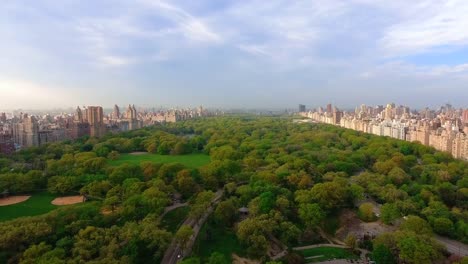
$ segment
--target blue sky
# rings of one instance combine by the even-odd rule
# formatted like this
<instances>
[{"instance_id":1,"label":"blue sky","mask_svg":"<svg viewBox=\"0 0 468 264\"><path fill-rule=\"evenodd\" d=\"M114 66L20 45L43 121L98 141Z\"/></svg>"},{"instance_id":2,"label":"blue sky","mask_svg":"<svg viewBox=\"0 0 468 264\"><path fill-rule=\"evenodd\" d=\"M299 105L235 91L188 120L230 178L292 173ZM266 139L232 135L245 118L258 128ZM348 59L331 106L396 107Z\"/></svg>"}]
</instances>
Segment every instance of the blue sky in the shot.
<instances>
[{"instance_id":1,"label":"blue sky","mask_svg":"<svg viewBox=\"0 0 468 264\"><path fill-rule=\"evenodd\" d=\"M325 0L293 1L289 0L251 1L221 0L214 1L148 0L1 0L0 8L0 109L17 108L44 108L99 104L105 106L133 103L143 106L195 106L200 104L213 107L259 107L276 108L295 107L299 102L313 107L331 102L339 106L350 107L363 103L371 105L393 102L419 107L440 105L447 102L462 107L468 107L468 0L433 1L379 0Z\"/></svg>"}]
</instances>

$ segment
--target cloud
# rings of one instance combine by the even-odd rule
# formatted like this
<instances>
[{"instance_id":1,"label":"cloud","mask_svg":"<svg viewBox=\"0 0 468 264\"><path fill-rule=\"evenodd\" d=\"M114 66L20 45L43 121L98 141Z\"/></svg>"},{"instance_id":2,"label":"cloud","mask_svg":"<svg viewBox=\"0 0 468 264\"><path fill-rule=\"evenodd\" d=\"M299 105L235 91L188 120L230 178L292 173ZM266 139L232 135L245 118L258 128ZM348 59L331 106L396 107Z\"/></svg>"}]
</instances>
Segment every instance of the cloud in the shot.
<instances>
[{"instance_id":1,"label":"cloud","mask_svg":"<svg viewBox=\"0 0 468 264\"><path fill-rule=\"evenodd\" d=\"M436 48L444 47L457 47L468 44L468 15L468 2L463 0L450 0L448 1L434 0L432 1L417 1L411 4L405 0L402 4L397 22L386 29L383 36L379 41L381 46L388 56L399 56L413 54L426 53Z\"/></svg>"},{"instance_id":2,"label":"cloud","mask_svg":"<svg viewBox=\"0 0 468 264\"><path fill-rule=\"evenodd\" d=\"M103 66L127 66L135 63L147 61L162 61L168 59L169 54L176 54L172 50L179 48L188 48L184 43L219 44L223 42L222 37L211 29L202 19L196 17L183 9L171 4L161 1L140 0L130 6L117 2L116 7L120 12L115 12L106 16L92 17L80 17L74 21L74 28L81 38L85 48L90 57L94 58L97 64ZM136 54L141 47L148 52L157 55L145 54Z\"/></svg>"},{"instance_id":3,"label":"cloud","mask_svg":"<svg viewBox=\"0 0 468 264\"><path fill-rule=\"evenodd\" d=\"M271 54L270 53L266 51L265 47L263 47L259 45L238 45L239 49L251 54L254 55L271 56Z\"/></svg>"},{"instance_id":4,"label":"cloud","mask_svg":"<svg viewBox=\"0 0 468 264\"><path fill-rule=\"evenodd\" d=\"M157 0L153 1L149 0L141 0L146 6L151 7L155 10L159 11L164 16L173 21L177 24L177 28L173 31L177 31L184 35L187 38L194 41L214 43L218 43L222 42L222 37L216 33L205 23L201 19L194 16L189 13L183 9L174 5L172 5L166 2Z\"/></svg>"},{"instance_id":5,"label":"cloud","mask_svg":"<svg viewBox=\"0 0 468 264\"><path fill-rule=\"evenodd\" d=\"M268 94L272 90L290 89L300 94L315 94L319 91L328 91L321 98L346 95L351 90L360 89L386 93L379 83L399 82L400 88L391 91L402 96L407 90L430 85L451 91L452 86L460 87L462 79L466 80L468 66L458 57L453 61L453 56L462 54L468 45L468 2L461 0L417 0L408 2L404 0L338 0L316 1L263 0L237 1L139 0L130 2L123 0L106 0L95 2L88 0L69 0L66 5L58 5L53 1L8 1L0 10L0 35L4 37L0 43L0 72L6 76L22 77L17 79L38 80L37 90L51 91L46 84L56 87L69 83L101 93L94 100L107 100L108 95L124 97L121 91L128 91L125 97L146 93L165 93L165 89L173 91L164 99L178 101L176 93L197 89L198 96L223 102L222 94L238 93L237 87L249 86L249 90L259 89L255 94ZM292 102L298 98L280 96L277 102Z\"/></svg>"}]
</instances>

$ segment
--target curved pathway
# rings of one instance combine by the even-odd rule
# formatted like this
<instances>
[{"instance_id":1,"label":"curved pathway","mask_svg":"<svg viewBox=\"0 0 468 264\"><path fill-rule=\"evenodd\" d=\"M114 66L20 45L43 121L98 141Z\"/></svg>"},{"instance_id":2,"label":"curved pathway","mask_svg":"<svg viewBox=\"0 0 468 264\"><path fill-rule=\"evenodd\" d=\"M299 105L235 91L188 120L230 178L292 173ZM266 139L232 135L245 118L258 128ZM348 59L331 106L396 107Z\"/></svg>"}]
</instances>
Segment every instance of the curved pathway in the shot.
<instances>
[{"instance_id":1,"label":"curved pathway","mask_svg":"<svg viewBox=\"0 0 468 264\"><path fill-rule=\"evenodd\" d=\"M159 219L162 219L165 215L171 211L181 207L187 206L189 204L186 202L184 203L177 203L167 207L165 207L164 212L160 215Z\"/></svg>"}]
</instances>

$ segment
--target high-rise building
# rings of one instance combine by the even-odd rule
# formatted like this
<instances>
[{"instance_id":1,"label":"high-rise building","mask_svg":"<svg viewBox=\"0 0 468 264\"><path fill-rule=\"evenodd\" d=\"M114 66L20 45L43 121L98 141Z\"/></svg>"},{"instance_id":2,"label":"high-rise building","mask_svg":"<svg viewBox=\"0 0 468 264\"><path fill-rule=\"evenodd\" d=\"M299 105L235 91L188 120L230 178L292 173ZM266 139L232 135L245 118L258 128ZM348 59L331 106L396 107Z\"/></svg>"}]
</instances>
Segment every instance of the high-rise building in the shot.
<instances>
[{"instance_id":1,"label":"high-rise building","mask_svg":"<svg viewBox=\"0 0 468 264\"><path fill-rule=\"evenodd\" d=\"M463 112L462 119L464 124L468 124L468 109L465 109Z\"/></svg>"},{"instance_id":2,"label":"high-rise building","mask_svg":"<svg viewBox=\"0 0 468 264\"><path fill-rule=\"evenodd\" d=\"M81 123L83 122L83 114L81 108L78 106L76 110L75 117L75 121Z\"/></svg>"},{"instance_id":3,"label":"high-rise building","mask_svg":"<svg viewBox=\"0 0 468 264\"><path fill-rule=\"evenodd\" d=\"M120 110L117 104L116 106L115 104L112 116L114 120L120 119Z\"/></svg>"},{"instance_id":4,"label":"high-rise building","mask_svg":"<svg viewBox=\"0 0 468 264\"><path fill-rule=\"evenodd\" d=\"M299 104L299 112L305 112L306 110L306 106L302 104Z\"/></svg>"},{"instance_id":5,"label":"high-rise building","mask_svg":"<svg viewBox=\"0 0 468 264\"><path fill-rule=\"evenodd\" d=\"M13 135L13 139L15 143L21 146L29 147L34 146L39 146L39 128L38 123L35 117L24 114L21 119L17 122L13 124L12 129Z\"/></svg>"},{"instance_id":6,"label":"high-rise building","mask_svg":"<svg viewBox=\"0 0 468 264\"><path fill-rule=\"evenodd\" d=\"M137 129L142 127L142 123L138 119L138 114L135 105L133 105L133 106L129 104L126 111L126 120L128 123L128 129L131 130Z\"/></svg>"},{"instance_id":7,"label":"high-rise building","mask_svg":"<svg viewBox=\"0 0 468 264\"><path fill-rule=\"evenodd\" d=\"M330 113L328 114L332 113L332 104L328 103L330 104L327 104L327 113Z\"/></svg>"},{"instance_id":8,"label":"high-rise building","mask_svg":"<svg viewBox=\"0 0 468 264\"><path fill-rule=\"evenodd\" d=\"M0 115L0 122L6 122L7 119L6 114L7 113L2 112Z\"/></svg>"},{"instance_id":9,"label":"high-rise building","mask_svg":"<svg viewBox=\"0 0 468 264\"><path fill-rule=\"evenodd\" d=\"M105 125L103 119L103 111L102 107L98 106L89 106L87 109L87 120L90 126L90 136L95 137L100 137L104 135L105 131Z\"/></svg>"}]
</instances>

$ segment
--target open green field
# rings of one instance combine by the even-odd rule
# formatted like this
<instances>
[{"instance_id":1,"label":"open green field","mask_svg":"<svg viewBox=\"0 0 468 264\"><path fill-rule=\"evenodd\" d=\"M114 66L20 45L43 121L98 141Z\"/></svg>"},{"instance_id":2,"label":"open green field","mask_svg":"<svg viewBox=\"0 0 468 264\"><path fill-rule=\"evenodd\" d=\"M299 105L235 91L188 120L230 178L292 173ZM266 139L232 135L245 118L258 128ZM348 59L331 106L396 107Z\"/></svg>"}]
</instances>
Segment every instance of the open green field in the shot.
<instances>
[{"instance_id":1,"label":"open green field","mask_svg":"<svg viewBox=\"0 0 468 264\"><path fill-rule=\"evenodd\" d=\"M210 157L205 154L200 154L174 155L164 155L148 153L141 154L121 154L117 160L112 160L108 162L114 166L120 165L124 163L137 164L137 165L145 161L149 161L159 163L172 163L177 162L182 164L189 168L197 168L207 164L210 162Z\"/></svg>"},{"instance_id":2,"label":"open green field","mask_svg":"<svg viewBox=\"0 0 468 264\"><path fill-rule=\"evenodd\" d=\"M6 206L0 206L0 221L5 221L14 219L19 217L28 216L33 216L43 214L48 212L58 207L50 203L56 197L46 192L42 192L33 194L28 200L20 203Z\"/></svg>"},{"instance_id":3,"label":"open green field","mask_svg":"<svg viewBox=\"0 0 468 264\"><path fill-rule=\"evenodd\" d=\"M358 256L354 255L354 254L347 250L342 248L328 247L319 247L315 248L308 249L302 250L297 252L299 252L303 255L306 260L306 263L311 263L329 260L336 259L358 259Z\"/></svg>"},{"instance_id":4,"label":"open green field","mask_svg":"<svg viewBox=\"0 0 468 264\"><path fill-rule=\"evenodd\" d=\"M187 217L188 213L189 213L190 209L188 206L184 206L175 209L167 213L163 218L161 222L161 226L171 233L175 233Z\"/></svg>"},{"instance_id":5,"label":"open green field","mask_svg":"<svg viewBox=\"0 0 468 264\"><path fill-rule=\"evenodd\" d=\"M208 259L210 255L214 252L218 252L224 254L226 258L231 262L232 260L231 254L235 253L240 256L246 256L246 251L245 249L238 240L236 235L233 230L228 229L221 224L215 224L210 218L201 229L194 247L194 254L200 256L202 263Z\"/></svg>"}]
</instances>

